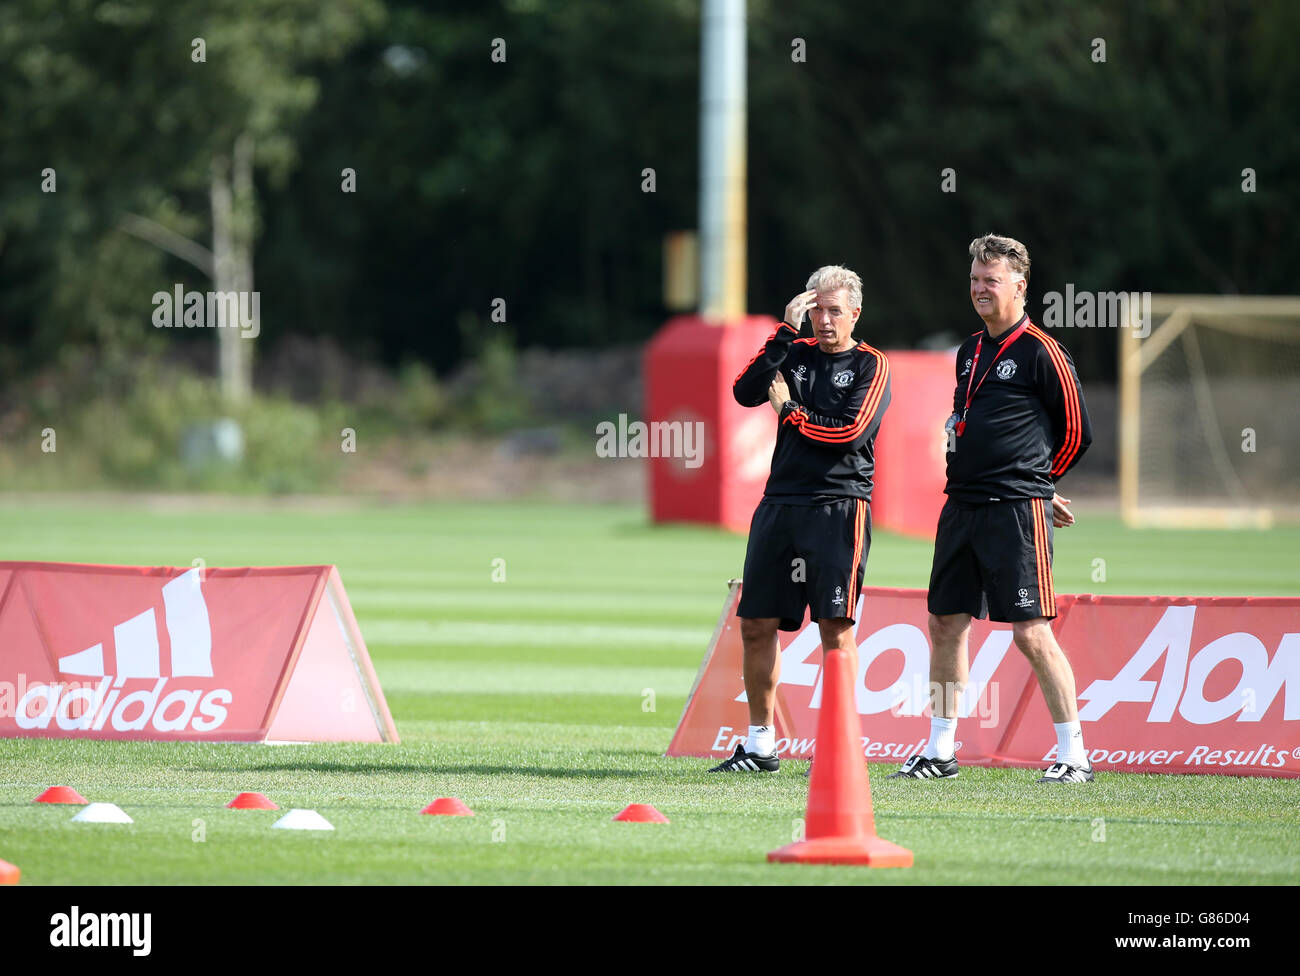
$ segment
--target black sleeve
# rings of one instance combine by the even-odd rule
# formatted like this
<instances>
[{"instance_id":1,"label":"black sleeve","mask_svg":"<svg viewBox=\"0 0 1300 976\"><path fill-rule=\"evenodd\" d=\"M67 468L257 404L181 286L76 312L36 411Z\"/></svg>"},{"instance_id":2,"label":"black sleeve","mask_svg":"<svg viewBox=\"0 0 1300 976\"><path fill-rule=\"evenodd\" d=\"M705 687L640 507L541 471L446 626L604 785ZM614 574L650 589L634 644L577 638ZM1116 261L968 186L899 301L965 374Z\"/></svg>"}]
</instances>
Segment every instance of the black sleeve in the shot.
<instances>
[{"instance_id":1,"label":"black sleeve","mask_svg":"<svg viewBox=\"0 0 1300 976\"><path fill-rule=\"evenodd\" d=\"M769 337L764 346L733 381L733 394L737 402L746 407L758 406L767 402L769 389L778 369L788 354L791 342L798 336L798 330L783 321L776 331Z\"/></svg>"},{"instance_id":2,"label":"black sleeve","mask_svg":"<svg viewBox=\"0 0 1300 976\"><path fill-rule=\"evenodd\" d=\"M1067 351L1057 343L1044 344L1040 356L1040 395L1052 422L1053 438L1051 476L1057 481L1078 462L1092 442L1091 426L1075 367Z\"/></svg>"},{"instance_id":3,"label":"black sleeve","mask_svg":"<svg viewBox=\"0 0 1300 976\"><path fill-rule=\"evenodd\" d=\"M956 376L956 383L953 398L953 412L960 414L964 408L966 384L969 380L968 373L970 367L966 365L973 355L973 348L968 339L958 346L954 369Z\"/></svg>"}]
</instances>

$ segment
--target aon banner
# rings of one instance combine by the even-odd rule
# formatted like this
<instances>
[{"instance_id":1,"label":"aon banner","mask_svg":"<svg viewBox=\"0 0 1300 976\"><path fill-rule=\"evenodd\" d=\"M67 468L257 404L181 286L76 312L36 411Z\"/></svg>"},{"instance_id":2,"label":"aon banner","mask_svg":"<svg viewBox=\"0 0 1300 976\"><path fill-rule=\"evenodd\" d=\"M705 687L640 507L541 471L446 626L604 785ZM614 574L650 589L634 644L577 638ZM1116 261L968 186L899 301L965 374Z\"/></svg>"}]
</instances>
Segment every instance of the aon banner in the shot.
<instances>
[{"instance_id":1,"label":"aon banner","mask_svg":"<svg viewBox=\"0 0 1300 976\"><path fill-rule=\"evenodd\" d=\"M0 736L229 741L336 741L397 742L399 737L335 566L223 569L152 568L30 562L0 562Z\"/></svg>"},{"instance_id":2,"label":"aon banner","mask_svg":"<svg viewBox=\"0 0 1300 976\"><path fill-rule=\"evenodd\" d=\"M1300 777L1300 598L1059 596L1054 630L1073 667L1077 683L1079 714L1093 764L1116 771ZM929 734L929 647L925 590L866 587L857 607L858 670L855 690L865 759L899 763L922 748ZM970 637L970 683L959 704L958 759L966 765L1041 767L1055 759L1055 735L1032 669L1014 645L1010 625L975 620ZM746 736L748 716L742 678L742 649L736 610L741 583L733 580L716 630L667 755L725 756ZM779 752L791 758L812 757L821 692L821 653L817 626L806 622L799 633L783 634L776 714Z\"/></svg>"}]
</instances>

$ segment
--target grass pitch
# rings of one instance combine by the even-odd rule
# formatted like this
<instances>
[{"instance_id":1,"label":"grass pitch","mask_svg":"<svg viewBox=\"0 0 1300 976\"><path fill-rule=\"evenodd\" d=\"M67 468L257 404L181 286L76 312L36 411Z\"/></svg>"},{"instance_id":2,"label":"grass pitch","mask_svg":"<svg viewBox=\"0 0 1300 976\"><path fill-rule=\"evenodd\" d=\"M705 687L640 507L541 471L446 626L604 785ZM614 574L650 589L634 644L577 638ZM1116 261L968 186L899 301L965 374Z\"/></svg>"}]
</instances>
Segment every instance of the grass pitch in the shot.
<instances>
[{"instance_id":1,"label":"grass pitch","mask_svg":"<svg viewBox=\"0 0 1300 976\"><path fill-rule=\"evenodd\" d=\"M311 511L238 504L171 510L116 503L95 509L56 501L0 505L6 558L187 566L200 557L210 566L338 563L403 740L400 745L255 746L0 739L0 857L21 867L25 884L645 883L660 884L1287 884L1300 878L1300 813L1294 780L1108 774L1090 788L1043 790L1028 771L965 769L956 783L887 782L888 766L871 766L878 831L915 852L915 868L899 870L767 865L765 852L789 842L807 797L803 763L787 763L777 776L708 776L709 761L663 757L725 595L725 580L740 573L744 537L686 527L650 528L639 508L513 504L343 508ZM1300 528L1255 532L1129 532L1112 519L1084 514L1077 527L1056 533L1056 581L1060 592L1288 595L1299 593ZM870 585L923 586L928 578L930 543L877 533L867 566ZM336 826L334 833L271 832L276 813L225 810L223 805L240 790L264 791L282 807L313 807ZM73 785L89 799L116 802L136 820L131 826L69 823L76 808L32 804L31 798L53 783ZM665 826L614 823L609 818L628 802L652 802L673 821ZM473 818L419 817L418 809L442 795L459 796L476 811Z\"/></svg>"}]
</instances>

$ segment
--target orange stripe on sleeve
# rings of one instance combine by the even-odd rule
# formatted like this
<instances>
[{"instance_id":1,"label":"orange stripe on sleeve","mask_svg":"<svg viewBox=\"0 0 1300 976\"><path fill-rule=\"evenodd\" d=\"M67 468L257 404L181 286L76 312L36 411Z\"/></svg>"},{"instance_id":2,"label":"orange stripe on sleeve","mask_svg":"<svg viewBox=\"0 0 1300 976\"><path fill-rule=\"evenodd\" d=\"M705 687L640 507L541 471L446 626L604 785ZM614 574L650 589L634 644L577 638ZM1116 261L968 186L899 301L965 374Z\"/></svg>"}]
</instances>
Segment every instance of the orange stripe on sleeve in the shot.
<instances>
[{"instance_id":1,"label":"orange stripe on sleeve","mask_svg":"<svg viewBox=\"0 0 1300 976\"><path fill-rule=\"evenodd\" d=\"M1057 343L1035 327L1032 331L1037 332L1057 372L1061 385L1066 408L1066 436L1052 463L1052 475L1057 476L1066 469L1079 450L1082 435L1081 408L1077 387L1065 356Z\"/></svg>"},{"instance_id":2,"label":"orange stripe on sleeve","mask_svg":"<svg viewBox=\"0 0 1300 976\"><path fill-rule=\"evenodd\" d=\"M1031 331L1040 339L1056 370L1061 385L1066 408L1066 437L1053 462L1053 471L1063 467L1062 459L1068 460L1076 453L1081 439L1081 412L1077 388L1072 373L1062 351L1057 343L1035 327Z\"/></svg>"},{"instance_id":3,"label":"orange stripe on sleeve","mask_svg":"<svg viewBox=\"0 0 1300 976\"><path fill-rule=\"evenodd\" d=\"M789 329L797 334L798 330L794 329L788 323L782 322L778 328L767 338L757 354L746 364L733 380L733 387L744 375L757 359L761 357L766 351L766 344L777 335L781 328Z\"/></svg>"},{"instance_id":4,"label":"orange stripe on sleeve","mask_svg":"<svg viewBox=\"0 0 1300 976\"><path fill-rule=\"evenodd\" d=\"M1080 398L1073 374L1058 343L1036 326L1031 326L1027 331L1040 341L1048 353L1056 371L1061 385L1066 408L1066 433L1062 445L1052 461L1051 474L1057 476L1066 470L1077 453L1081 444L1082 431Z\"/></svg>"},{"instance_id":5,"label":"orange stripe on sleeve","mask_svg":"<svg viewBox=\"0 0 1300 976\"><path fill-rule=\"evenodd\" d=\"M1040 341L1047 352L1057 372L1060 383L1065 394L1067 410L1071 411L1074 417L1078 417L1077 387L1063 351L1057 342L1037 327L1033 326L1028 330ZM1069 396L1070 392L1076 395L1073 399Z\"/></svg>"},{"instance_id":6,"label":"orange stripe on sleeve","mask_svg":"<svg viewBox=\"0 0 1300 976\"><path fill-rule=\"evenodd\" d=\"M758 358L759 358L766 352L766 343L778 334L774 331L764 343L757 354L751 358L733 380L733 386L741 379Z\"/></svg>"},{"instance_id":7,"label":"orange stripe on sleeve","mask_svg":"<svg viewBox=\"0 0 1300 976\"><path fill-rule=\"evenodd\" d=\"M809 423L807 412L801 408L791 412L785 421L793 423L809 438L828 443L842 443L854 440L863 432L873 419L879 407L888 384L889 366L887 358L878 351L868 348L876 359L877 368L860 408L852 424L845 427L831 427Z\"/></svg>"}]
</instances>

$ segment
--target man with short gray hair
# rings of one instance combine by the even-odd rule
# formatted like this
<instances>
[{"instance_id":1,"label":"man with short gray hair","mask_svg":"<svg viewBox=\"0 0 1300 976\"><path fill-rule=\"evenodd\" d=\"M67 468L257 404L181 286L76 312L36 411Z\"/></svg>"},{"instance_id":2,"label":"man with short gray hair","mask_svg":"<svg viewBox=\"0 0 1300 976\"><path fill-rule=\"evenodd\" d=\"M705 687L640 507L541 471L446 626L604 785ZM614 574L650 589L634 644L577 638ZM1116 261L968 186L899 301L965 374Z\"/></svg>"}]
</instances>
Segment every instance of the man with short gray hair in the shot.
<instances>
[{"instance_id":1,"label":"man with short gray hair","mask_svg":"<svg viewBox=\"0 0 1300 976\"><path fill-rule=\"evenodd\" d=\"M875 436L890 400L889 365L884 355L852 335L862 307L861 279L846 267L824 266L811 275L804 291L788 303L782 323L734 382L733 396L747 408L768 404L777 416L778 431L765 493L753 516L747 548L739 607L750 725L747 740L711 772L775 772L779 768L774 729L775 690L779 676L778 630L798 630L806 609L818 624L824 650L842 648L856 658L852 629L870 542L870 512ZM806 313L812 319L813 337L797 338Z\"/></svg>"},{"instance_id":2,"label":"man with short gray hair","mask_svg":"<svg viewBox=\"0 0 1300 976\"><path fill-rule=\"evenodd\" d=\"M1026 246L1011 238L987 234L970 242L970 298L985 326L962 343L957 352L954 410L948 422L946 503L939 518L928 597L931 650L932 728L926 747L889 778L938 779L958 776L955 746L957 703L969 679L968 641L972 617L1011 624L1015 643L1034 670L1057 733L1057 759L1037 782L1060 784L1091 782L1095 777L1082 740L1073 672L1050 627L1057 611L1051 569L1053 528L1072 525L1070 501L1055 493L1056 482L1079 461L1093 437L1073 362L1063 347L1030 321L1024 308L1031 263Z\"/></svg>"}]
</instances>

